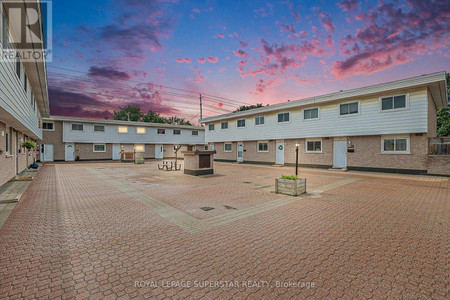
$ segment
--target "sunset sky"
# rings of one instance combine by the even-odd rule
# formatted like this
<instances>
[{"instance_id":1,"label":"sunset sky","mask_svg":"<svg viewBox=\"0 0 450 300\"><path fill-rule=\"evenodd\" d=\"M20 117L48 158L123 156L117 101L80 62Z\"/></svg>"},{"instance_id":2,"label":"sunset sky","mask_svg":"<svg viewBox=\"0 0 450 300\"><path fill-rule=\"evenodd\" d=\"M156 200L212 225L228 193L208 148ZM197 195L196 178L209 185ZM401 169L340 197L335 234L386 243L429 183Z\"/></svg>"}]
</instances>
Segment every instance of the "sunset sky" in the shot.
<instances>
[{"instance_id":1,"label":"sunset sky","mask_svg":"<svg viewBox=\"0 0 450 300\"><path fill-rule=\"evenodd\" d=\"M175 115L194 121L199 117L198 98L200 92L204 94L204 116L230 112L240 105L260 103L271 104L339 91L444 70L450 70L449 36L450 24L450 1L441 0L377 1L259 1L95 0L81 0L75 1L53 0L53 61L48 63L49 92L52 115L57 115L102 118L121 106L138 103L144 111L151 109L166 116Z\"/></svg>"}]
</instances>

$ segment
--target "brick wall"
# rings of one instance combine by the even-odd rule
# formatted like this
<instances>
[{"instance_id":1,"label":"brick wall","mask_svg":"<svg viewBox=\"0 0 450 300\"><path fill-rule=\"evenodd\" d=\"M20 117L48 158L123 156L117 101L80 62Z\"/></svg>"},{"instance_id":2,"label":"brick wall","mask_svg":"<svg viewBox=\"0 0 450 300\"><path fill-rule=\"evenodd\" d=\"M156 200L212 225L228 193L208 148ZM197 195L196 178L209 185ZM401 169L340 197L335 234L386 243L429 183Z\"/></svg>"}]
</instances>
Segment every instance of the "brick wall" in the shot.
<instances>
[{"instance_id":1,"label":"brick wall","mask_svg":"<svg viewBox=\"0 0 450 300\"><path fill-rule=\"evenodd\" d=\"M333 138L327 138L329 139L322 138L322 153L306 153L305 139L289 140L285 140L285 164L295 164L296 155L295 151L297 140L299 144L299 165L324 166L331 166L333 162Z\"/></svg>"},{"instance_id":2,"label":"brick wall","mask_svg":"<svg viewBox=\"0 0 450 300\"><path fill-rule=\"evenodd\" d=\"M275 150L276 145L275 141L268 141L268 152L258 152L258 141L246 141L242 144L244 144L244 151L243 158L244 162L261 162L274 164L276 155L276 148ZM233 148L236 153L236 148L235 148L237 144L233 144L234 148Z\"/></svg>"},{"instance_id":3,"label":"brick wall","mask_svg":"<svg viewBox=\"0 0 450 300\"><path fill-rule=\"evenodd\" d=\"M57 161L64 161L65 159L65 146L63 142L63 122L61 121L54 121L54 129L53 131L47 130L43 130L43 139L42 144L52 144L54 148L53 147L54 155L54 160Z\"/></svg>"},{"instance_id":4,"label":"brick wall","mask_svg":"<svg viewBox=\"0 0 450 300\"><path fill-rule=\"evenodd\" d=\"M232 148L231 152L225 152L224 149L224 143L222 142L223 143L217 142L219 143L214 143L214 149L216 152L215 156L214 154L214 159L226 160L235 161L237 160L237 143L230 143L232 144ZM244 154L244 160L245 158L245 152Z\"/></svg>"},{"instance_id":5,"label":"brick wall","mask_svg":"<svg viewBox=\"0 0 450 300\"><path fill-rule=\"evenodd\" d=\"M410 137L410 154L381 154L381 136L366 136L350 137L350 141L355 147L355 152L347 154L348 166L360 167L383 168L402 169L425 170L427 169L428 148L428 139L426 135L418 136L411 134Z\"/></svg>"},{"instance_id":6,"label":"brick wall","mask_svg":"<svg viewBox=\"0 0 450 300\"><path fill-rule=\"evenodd\" d=\"M14 165L14 157L11 155L6 155L6 132L11 132L10 128L7 124L0 122L0 133L3 132L3 136L0 135L0 150L2 150L2 154L0 154L0 170L2 170L0 173L0 185L4 184L6 182L15 176L14 171L15 170ZM10 141L14 140L12 139L14 138L10 137ZM10 147L10 151L12 151L12 147Z\"/></svg>"},{"instance_id":7,"label":"brick wall","mask_svg":"<svg viewBox=\"0 0 450 300\"><path fill-rule=\"evenodd\" d=\"M427 170L429 174L438 175L445 175L450 176L450 156L445 156L441 155L443 156L428 156L428 170Z\"/></svg>"},{"instance_id":8,"label":"brick wall","mask_svg":"<svg viewBox=\"0 0 450 300\"><path fill-rule=\"evenodd\" d=\"M94 152L93 149L93 144L91 143L75 143L75 157L79 156L80 160L99 160L108 159L112 160L112 144L106 144L106 152Z\"/></svg>"}]
</instances>

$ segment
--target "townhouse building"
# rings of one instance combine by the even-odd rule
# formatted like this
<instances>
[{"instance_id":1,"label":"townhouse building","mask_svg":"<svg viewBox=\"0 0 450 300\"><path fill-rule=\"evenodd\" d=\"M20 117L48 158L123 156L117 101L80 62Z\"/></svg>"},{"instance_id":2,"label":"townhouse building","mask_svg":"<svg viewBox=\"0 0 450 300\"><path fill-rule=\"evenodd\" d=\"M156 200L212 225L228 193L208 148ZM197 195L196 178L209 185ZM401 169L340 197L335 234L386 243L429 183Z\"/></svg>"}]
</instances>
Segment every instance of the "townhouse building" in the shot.
<instances>
[{"instance_id":1,"label":"townhouse building","mask_svg":"<svg viewBox=\"0 0 450 300\"><path fill-rule=\"evenodd\" d=\"M335 93L277 104L255 109L209 117L199 120L206 125L205 137L209 147L217 152L215 159L219 161L289 165L295 164L295 151L298 146L300 166L311 167L424 174L429 172L431 161L428 155L428 139L436 136L436 109L448 107L445 71L419 76Z\"/></svg>"},{"instance_id":2,"label":"townhouse building","mask_svg":"<svg viewBox=\"0 0 450 300\"><path fill-rule=\"evenodd\" d=\"M14 27L15 22L9 22L8 9L8 3L1 3L0 8L0 113L0 185L11 179L34 161L34 152L22 147L22 143L26 141L37 142L42 139L42 117L49 116L49 106L47 90L47 81L45 61L22 61L19 57L7 59L3 57L4 52L16 49L21 43L14 43L19 40L20 29ZM19 1L14 5L25 8L25 3ZM42 25L42 17L40 13L37 22ZM37 38L43 40L43 33L39 32ZM44 50L43 42L39 47ZM35 49L39 50L36 42Z\"/></svg>"},{"instance_id":3,"label":"townhouse building","mask_svg":"<svg viewBox=\"0 0 450 300\"><path fill-rule=\"evenodd\" d=\"M176 147L181 146L176 155L179 159L184 157L181 152L193 147L204 150L205 144L204 128L195 126L177 125L153 123L110 120L64 117L52 116L43 120L43 140L40 151L40 161L44 162L55 161L73 161L78 160L82 161L95 160L119 160L122 152L135 152L137 157L142 157L146 159L152 159L175 158Z\"/></svg>"}]
</instances>

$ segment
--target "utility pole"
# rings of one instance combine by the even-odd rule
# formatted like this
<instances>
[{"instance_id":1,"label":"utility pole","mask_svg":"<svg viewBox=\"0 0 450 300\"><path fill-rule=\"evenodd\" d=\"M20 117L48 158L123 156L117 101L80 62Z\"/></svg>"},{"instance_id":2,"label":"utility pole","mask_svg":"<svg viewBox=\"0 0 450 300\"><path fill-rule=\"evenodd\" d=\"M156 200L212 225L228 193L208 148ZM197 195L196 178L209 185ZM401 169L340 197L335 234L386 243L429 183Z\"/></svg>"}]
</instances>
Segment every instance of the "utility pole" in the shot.
<instances>
[{"instance_id":1,"label":"utility pole","mask_svg":"<svg viewBox=\"0 0 450 300\"><path fill-rule=\"evenodd\" d=\"M200 102L200 119L202 119L202 96L200 92L199 96Z\"/></svg>"}]
</instances>

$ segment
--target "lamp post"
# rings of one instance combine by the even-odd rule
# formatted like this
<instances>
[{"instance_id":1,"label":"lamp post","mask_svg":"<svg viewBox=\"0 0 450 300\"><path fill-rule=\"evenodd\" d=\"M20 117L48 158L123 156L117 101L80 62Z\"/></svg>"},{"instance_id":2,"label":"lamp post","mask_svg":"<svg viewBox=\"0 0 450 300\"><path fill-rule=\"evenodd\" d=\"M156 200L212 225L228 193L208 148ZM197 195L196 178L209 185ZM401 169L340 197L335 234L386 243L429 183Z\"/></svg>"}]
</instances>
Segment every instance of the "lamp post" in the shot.
<instances>
[{"instance_id":1,"label":"lamp post","mask_svg":"<svg viewBox=\"0 0 450 300\"><path fill-rule=\"evenodd\" d=\"M298 154L299 150L299 143L296 143L296 150L295 148L296 156L296 170L295 175L298 176L298 158L299 152Z\"/></svg>"}]
</instances>

